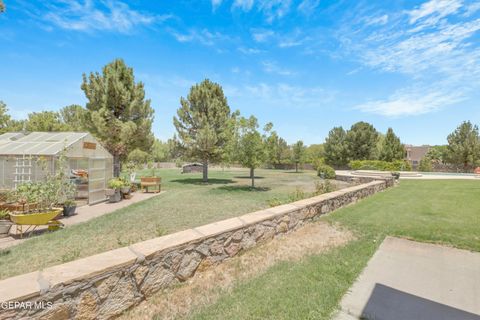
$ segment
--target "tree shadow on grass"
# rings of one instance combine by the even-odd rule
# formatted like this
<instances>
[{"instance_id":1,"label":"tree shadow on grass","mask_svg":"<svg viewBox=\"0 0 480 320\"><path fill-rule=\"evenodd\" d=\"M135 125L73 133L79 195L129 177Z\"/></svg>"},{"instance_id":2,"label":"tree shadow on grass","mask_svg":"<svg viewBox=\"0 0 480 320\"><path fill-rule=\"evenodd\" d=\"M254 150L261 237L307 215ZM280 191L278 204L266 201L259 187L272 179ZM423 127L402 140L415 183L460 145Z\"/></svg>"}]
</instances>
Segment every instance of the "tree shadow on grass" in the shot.
<instances>
[{"instance_id":1,"label":"tree shadow on grass","mask_svg":"<svg viewBox=\"0 0 480 320\"><path fill-rule=\"evenodd\" d=\"M184 178L186 179L181 179L171 180L171 182L186 184L201 185L223 184L227 184L234 183L236 182L231 179L222 179L210 178L209 177L208 182L203 182L202 178Z\"/></svg>"},{"instance_id":2,"label":"tree shadow on grass","mask_svg":"<svg viewBox=\"0 0 480 320\"><path fill-rule=\"evenodd\" d=\"M249 176L236 176L233 178L240 179L251 179L251 177ZM264 179L264 177L260 176L255 176L255 180L258 179Z\"/></svg>"},{"instance_id":3,"label":"tree shadow on grass","mask_svg":"<svg viewBox=\"0 0 480 320\"><path fill-rule=\"evenodd\" d=\"M238 185L236 186L223 186L215 188L215 190L220 190L232 192L239 192L237 191L244 192L263 192L271 190L271 188L267 187L253 187L245 185Z\"/></svg>"}]
</instances>

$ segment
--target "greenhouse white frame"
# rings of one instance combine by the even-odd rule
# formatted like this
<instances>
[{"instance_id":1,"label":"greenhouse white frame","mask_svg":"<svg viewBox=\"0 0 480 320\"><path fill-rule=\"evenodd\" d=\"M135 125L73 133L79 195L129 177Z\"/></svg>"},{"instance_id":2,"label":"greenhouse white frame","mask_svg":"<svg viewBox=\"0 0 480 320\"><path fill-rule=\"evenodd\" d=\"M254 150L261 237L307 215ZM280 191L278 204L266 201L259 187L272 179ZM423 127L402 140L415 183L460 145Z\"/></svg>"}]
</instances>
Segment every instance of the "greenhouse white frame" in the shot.
<instances>
[{"instance_id":1,"label":"greenhouse white frame","mask_svg":"<svg viewBox=\"0 0 480 320\"><path fill-rule=\"evenodd\" d=\"M90 133L82 132L18 132L14 133L7 133L0 135L0 189L14 189L19 183L30 181L38 181L44 178L47 172L55 173L55 160L63 151L68 160L69 170L68 175L77 182L77 196L86 198L89 204L93 204L106 200L105 191L108 182L113 176L113 157ZM77 178L74 173L83 172L82 177Z\"/></svg>"}]
</instances>

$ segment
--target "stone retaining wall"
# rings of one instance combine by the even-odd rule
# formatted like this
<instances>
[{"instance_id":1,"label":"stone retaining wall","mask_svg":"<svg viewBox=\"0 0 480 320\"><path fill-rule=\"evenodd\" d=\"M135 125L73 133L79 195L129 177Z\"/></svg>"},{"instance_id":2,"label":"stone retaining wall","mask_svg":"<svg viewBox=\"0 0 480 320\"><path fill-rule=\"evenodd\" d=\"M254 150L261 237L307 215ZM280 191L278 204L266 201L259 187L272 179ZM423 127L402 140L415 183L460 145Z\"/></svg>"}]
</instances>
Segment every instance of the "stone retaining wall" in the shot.
<instances>
[{"instance_id":1,"label":"stone retaining wall","mask_svg":"<svg viewBox=\"0 0 480 320\"><path fill-rule=\"evenodd\" d=\"M196 271L207 268L254 246L258 243L293 230L317 217L385 189L394 184L388 180L378 180L288 204L256 212L141 242L132 245L52 267L0 281L0 319L106 319L113 318L159 290L183 281L193 276ZM3 302L24 303L18 308L7 311L8 304ZM29 309L28 305L35 304L51 307L44 309Z\"/></svg>"}]
</instances>

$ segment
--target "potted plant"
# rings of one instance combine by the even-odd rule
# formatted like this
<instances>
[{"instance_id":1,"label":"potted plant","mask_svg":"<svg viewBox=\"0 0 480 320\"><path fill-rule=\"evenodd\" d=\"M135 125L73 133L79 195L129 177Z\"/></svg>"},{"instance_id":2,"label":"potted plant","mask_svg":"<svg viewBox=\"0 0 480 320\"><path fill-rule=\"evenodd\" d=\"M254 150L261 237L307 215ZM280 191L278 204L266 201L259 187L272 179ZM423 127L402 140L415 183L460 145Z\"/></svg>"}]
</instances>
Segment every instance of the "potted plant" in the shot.
<instances>
[{"instance_id":1,"label":"potted plant","mask_svg":"<svg viewBox=\"0 0 480 320\"><path fill-rule=\"evenodd\" d=\"M123 183L122 187L120 189L122 194L129 194L131 190L131 186L129 182L125 179L122 180Z\"/></svg>"},{"instance_id":2,"label":"potted plant","mask_svg":"<svg viewBox=\"0 0 480 320\"><path fill-rule=\"evenodd\" d=\"M123 187L124 183L121 179L117 178L116 178L109 180L108 185L109 189L106 190L106 194L109 198L109 202L113 203L118 202L122 199L121 192L121 188Z\"/></svg>"},{"instance_id":3,"label":"potted plant","mask_svg":"<svg viewBox=\"0 0 480 320\"><path fill-rule=\"evenodd\" d=\"M2 238L7 237L11 226L13 224L10 220L9 213L10 212L4 209L1 209L0 212L0 238Z\"/></svg>"},{"instance_id":4,"label":"potted plant","mask_svg":"<svg viewBox=\"0 0 480 320\"><path fill-rule=\"evenodd\" d=\"M74 215L77 206L75 201L71 199L67 199L69 200L64 201L63 206L63 214L66 218L67 217Z\"/></svg>"}]
</instances>

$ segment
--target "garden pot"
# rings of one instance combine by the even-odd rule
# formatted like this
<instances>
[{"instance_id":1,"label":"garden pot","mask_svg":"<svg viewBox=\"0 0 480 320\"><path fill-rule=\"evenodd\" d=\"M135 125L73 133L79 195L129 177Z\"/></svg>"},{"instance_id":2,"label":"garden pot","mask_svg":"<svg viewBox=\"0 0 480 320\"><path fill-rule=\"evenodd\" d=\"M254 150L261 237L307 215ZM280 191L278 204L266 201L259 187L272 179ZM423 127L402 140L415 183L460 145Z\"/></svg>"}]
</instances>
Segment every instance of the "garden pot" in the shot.
<instances>
[{"instance_id":1,"label":"garden pot","mask_svg":"<svg viewBox=\"0 0 480 320\"><path fill-rule=\"evenodd\" d=\"M119 189L116 189L114 193L114 194L109 196L109 200L107 200L111 203L115 203L121 201L122 197L121 193Z\"/></svg>"},{"instance_id":2,"label":"garden pot","mask_svg":"<svg viewBox=\"0 0 480 320\"><path fill-rule=\"evenodd\" d=\"M126 194L130 193L130 188L131 190L130 186L126 187L122 187L121 189L121 192L124 194Z\"/></svg>"},{"instance_id":3,"label":"garden pot","mask_svg":"<svg viewBox=\"0 0 480 320\"><path fill-rule=\"evenodd\" d=\"M116 190L114 189L105 189L105 194L108 198L109 197L114 195Z\"/></svg>"},{"instance_id":4,"label":"garden pot","mask_svg":"<svg viewBox=\"0 0 480 320\"><path fill-rule=\"evenodd\" d=\"M67 217L71 216L75 214L76 206L77 205L72 205L74 206L64 206L63 209L63 214L66 218Z\"/></svg>"},{"instance_id":5,"label":"garden pot","mask_svg":"<svg viewBox=\"0 0 480 320\"><path fill-rule=\"evenodd\" d=\"M0 238L2 238L7 237L9 232L10 228L13 224L11 221L7 220L0 220Z\"/></svg>"}]
</instances>

